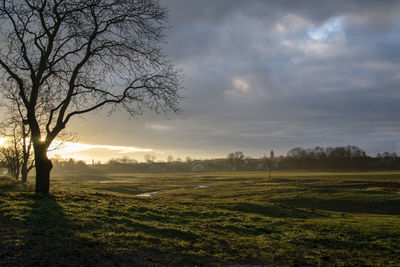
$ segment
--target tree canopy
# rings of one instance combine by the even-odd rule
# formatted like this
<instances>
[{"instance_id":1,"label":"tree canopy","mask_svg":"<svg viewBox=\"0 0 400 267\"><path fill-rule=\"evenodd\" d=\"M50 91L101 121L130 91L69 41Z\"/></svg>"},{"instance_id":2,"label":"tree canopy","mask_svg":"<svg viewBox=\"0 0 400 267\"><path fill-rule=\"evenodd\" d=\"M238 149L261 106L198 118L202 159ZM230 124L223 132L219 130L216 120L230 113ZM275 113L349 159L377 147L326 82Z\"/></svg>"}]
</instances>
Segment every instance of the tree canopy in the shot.
<instances>
[{"instance_id":1,"label":"tree canopy","mask_svg":"<svg viewBox=\"0 0 400 267\"><path fill-rule=\"evenodd\" d=\"M2 0L0 6L0 22L2 23L0 55L2 86L0 90L18 96L23 104L25 116L24 123L29 125L35 153L36 169L36 191L47 193L49 186L49 174L52 166L46 155L47 150L52 142L65 127L72 117L86 113L107 106L113 111L120 106L132 115L141 114L145 108L157 111L179 111L180 72L171 63L162 52L163 32L167 25L167 10L154 0L88 0L84 1L70 0Z\"/></svg>"}]
</instances>

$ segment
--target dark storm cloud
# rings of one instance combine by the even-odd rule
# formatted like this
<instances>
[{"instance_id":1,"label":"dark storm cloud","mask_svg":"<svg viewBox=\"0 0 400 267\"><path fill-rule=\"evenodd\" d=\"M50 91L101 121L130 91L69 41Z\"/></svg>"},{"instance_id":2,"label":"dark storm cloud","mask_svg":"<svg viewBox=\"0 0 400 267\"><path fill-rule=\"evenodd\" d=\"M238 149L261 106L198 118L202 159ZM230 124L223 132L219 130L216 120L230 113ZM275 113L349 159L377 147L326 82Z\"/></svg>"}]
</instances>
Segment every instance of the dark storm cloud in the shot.
<instances>
[{"instance_id":1,"label":"dark storm cloud","mask_svg":"<svg viewBox=\"0 0 400 267\"><path fill-rule=\"evenodd\" d=\"M400 87L400 1L338 0L334 1L250 0L165 0L161 1L170 11L171 28L166 32L167 40L165 51L174 63L183 70L185 78L182 105L183 113L178 115L156 116L147 114L142 118L128 123L122 118L107 120L103 129L95 128L97 133L103 133L110 129L120 129L112 134L113 145L129 145L150 148L180 156L185 155L223 156L235 150L242 150L247 154L258 156L263 155L268 147L282 153L295 146L322 146L356 144L372 153L385 150L400 152ZM102 142L107 142L108 135L103 138Z\"/></svg>"},{"instance_id":2,"label":"dark storm cloud","mask_svg":"<svg viewBox=\"0 0 400 267\"><path fill-rule=\"evenodd\" d=\"M168 0L166 4L170 9L172 28L169 33L167 52L185 72L186 99L183 103L184 112L181 118L182 127L176 122L183 146L197 146L190 138L194 135L214 147L246 148L252 151L265 144L274 144L285 149L292 145L342 144L351 143L363 145L373 153L380 143L382 148L395 150L400 139L392 133L400 131L399 115L400 49L400 3L396 1L257 1L224 0L216 1L190 1ZM183 126L189 121L194 125L188 129Z\"/></svg>"},{"instance_id":3,"label":"dark storm cloud","mask_svg":"<svg viewBox=\"0 0 400 267\"><path fill-rule=\"evenodd\" d=\"M366 21L371 27L375 28L392 22L397 16L399 9L398 1L394 0L388 1L364 0L348 1L344 0L332 1L310 0L249 0L245 1L241 0L217 0L219 1L207 0L202 1L190 0L186 1L180 0L167 0L163 2L170 9L171 21L177 25L186 25L201 21L208 21L212 23L218 23L233 13L238 12L251 16L264 16L277 17L283 14L291 13L295 13L311 19L313 22L320 23L333 16L344 15L354 15L361 20Z\"/></svg>"}]
</instances>

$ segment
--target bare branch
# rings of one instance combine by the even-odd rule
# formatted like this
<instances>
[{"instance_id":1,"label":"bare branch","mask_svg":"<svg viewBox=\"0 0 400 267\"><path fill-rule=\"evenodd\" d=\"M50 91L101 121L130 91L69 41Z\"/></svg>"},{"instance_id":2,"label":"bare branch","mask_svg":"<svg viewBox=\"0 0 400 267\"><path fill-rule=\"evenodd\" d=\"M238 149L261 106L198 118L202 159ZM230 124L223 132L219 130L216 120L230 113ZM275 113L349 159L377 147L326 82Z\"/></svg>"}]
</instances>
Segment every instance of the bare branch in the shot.
<instances>
[{"instance_id":1,"label":"bare branch","mask_svg":"<svg viewBox=\"0 0 400 267\"><path fill-rule=\"evenodd\" d=\"M3 78L4 88L0 89L5 94L9 88L13 95L23 103L20 114L29 125L29 130L35 153L37 172L46 169L49 174L51 166L45 152L53 141L63 130L72 117L105 107L110 107L111 112L117 107L121 107L134 116L142 113L145 108L156 112L177 111L180 98L181 80L180 71L175 69L162 52L163 32L167 23L167 12L157 0L142 0L138 1L126 0L44 0L40 1L22 0L1 0L0 5L0 21L5 27L0 33L0 40L6 45L0 49L0 78ZM46 134L45 141L40 141L44 132Z\"/></svg>"}]
</instances>

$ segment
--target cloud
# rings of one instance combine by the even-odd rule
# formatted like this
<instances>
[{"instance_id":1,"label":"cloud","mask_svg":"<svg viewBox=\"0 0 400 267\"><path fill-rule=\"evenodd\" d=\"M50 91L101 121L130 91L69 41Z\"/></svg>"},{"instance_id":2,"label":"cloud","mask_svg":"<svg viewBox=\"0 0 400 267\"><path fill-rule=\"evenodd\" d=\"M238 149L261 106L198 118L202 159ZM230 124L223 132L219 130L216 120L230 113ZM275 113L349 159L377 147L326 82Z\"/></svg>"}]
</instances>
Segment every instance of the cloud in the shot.
<instances>
[{"instance_id":1,"label":"cloud","mask_svg":"<svg viewBox=\"0 0 400 267\"><path fill-rule=\"evenodd\" d=\"M81 146L79 153L99 152L118 157L124 151L135 153L148 153L123 148L121 144L128 147L151 147L154 153L165 153L181 157L186 155L206 157L223 156L232 151L241 150L251 155L262 155L268 147L283 153L293 146L334 145L356 144L372 152L398 149L400 126L398 119L400 115L400 72L400 1L352 0L331 1L309 0L220 0L216 1L176 0L166 0L162 2L170 9L171 28L166 32L165 52L174 64L182 68L185 76L182 104L183 113L176 115L155 115L147 113L142 117L130 120L120 112L110 117L85 116L86 120L75 119L69 126L71 130L79 132L83 144L108 144L119 148L113 151L106 147Z\"/></svg>"},{"instance_id":2,"label":"cloud","mask_svg":"<svg viewBox=\"0 0 400 267\"><path fill-rule=\"evenodd\" d=\"M50 158L57 156L59 156L62 158L72 158L86 160L90 160L94 158L99 159L109 159L113 156L124 154L146 153L155 152L151 149L134 147L128 146L99 145L72 142L68 142L54 141L49 149L48 156ZM86 157L91 154L90 151L96 151L96 154L91 158Z\"/></svg>"},{"instance_id":3,"label":"cloud","mask_svg":"<svg viewBox=\"0 0 400 267\"><path fill-rule=\"evenodd\" d=\"M251 89L249 83L247 82L243 79L238 78L234 78L232 81L232 88L224 92L227 92L225 93L233 97L240 97L243 95L245 95L251 93Z\"/></svg>"},{"instance_id":4,"label":"cloud","mask_svg":"<svg viewBox=\"0 0 400 267\"><path fill-rule=\"evenodd\" d=\"M172 127L170 126L159 124L152 124L146 123L146 127L147 127L153 130L162 131L167 131L172 129Z\"/></svg>"},{"instance_id":5,"label":"cloud","mask_svg":"<svg viewBox=\"0 0 400 267\"><path fill-rule=\"evenodd\" d=\"M308 31L308 34L312 39L317 40L324 41L330 39L334 36L338 35L341 37L343 34L343 18L341 17L335 17L330 19L323 24L317 27L310 27Z\"/></svg>"},{"instance_id":6,"label":"cloud","mask_svg":"<svg viewBox=\"0 0 400 267\"><path fill-rule=\"evenodd\" d=\"M391 133L400 130L396 117L400 116L398 105L399 97L400 37L399 1L256 1L190 1L186 1L181 7L176 0L168 0L168 4L172 13L173 30L169 38L168 52L178 64L184 66L186 87L182 125L200 125L206 132L194 126L184 131L188 137L192 133L209 146L224 149L231 147L241 147L256 151L262 143L272 143L284 148L295 145L327 143L332 145L349 143L360 144L371 151L376 151L377 147L397 147L398 138ZM178 135L183 146L195 146L186 138L182 138L182 127L174 125L181 131ZM388 125L393 126L396 130L389 130ZM370 139L372 135L382 137Z\"/></svg>"},{"instance_id":7,"label":"cloud","mask_svg":"<svg viewBox=\"0 0 400 267\"><path fill-rule=\"evenodd\" d=\"M304 18L300 16L293 14L288 14L279 19L275 24L274 29L279 32L282 33L292 32L301 29L310 24L310 22Z\"/></svg>"}]
</instances>

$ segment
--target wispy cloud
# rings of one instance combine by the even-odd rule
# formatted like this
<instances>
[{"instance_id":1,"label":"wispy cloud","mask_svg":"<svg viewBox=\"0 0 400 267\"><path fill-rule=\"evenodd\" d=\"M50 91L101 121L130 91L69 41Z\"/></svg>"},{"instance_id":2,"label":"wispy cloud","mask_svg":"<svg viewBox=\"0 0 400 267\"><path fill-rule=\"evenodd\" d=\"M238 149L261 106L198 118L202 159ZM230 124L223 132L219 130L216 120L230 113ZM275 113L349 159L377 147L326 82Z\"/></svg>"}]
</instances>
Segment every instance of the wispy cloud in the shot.
<instances>
[{"instance_id":1,"label":"wispy cloud","mask_svg":"<svg viewBox=\"0 0 400 267\"><path fill-rule=\"evenodd\" d=\"M156 153L159 153L149 148L141 148L130 146L98 145L100 144L89 144L74 142L62 142L56 140L51 145L47 154L49 158L60 157L65 159L72 158L79 160L83 160L88 162L93 159L98 160L106 161L113 157L119 157L122 155L130 157L134 157L142 154L149 153L153 154ZM0 146L4 146L8 140L4 137L0 137Z\"/></svg>"},{"instance_id":2,"label":"wispy cloud","mask_svg":"<svg viewBox=\"0 0 400 267\"><path fill-rule=\"evenodd\" d=\"M168 126L160 124L146 124L146 128L147 127L151 129L161 131L170 130L173 128L170 126Z\"/></svg>"},{"instance_id":3,"label":"wispy cloud","mask_svg":"<svg viewBox=\"0 0 400 267\"><path fill-rule=\"evenodd\" d=\"M117 151L117 152L122 154L126 153L143 152L151 152L152 150L153 149L140 148L128 146L124 146L102 145L96 145L80 143L71 142L67 142L63 143L60 141L55 141L52 145L49 150L53 152L57 152L68 153L78 152L93 149L104 149L113 151Z\"/></svg>"},{"instance_id":4,"label":"wispy cloud","mask_svg":"<svg viewBox=\"0 0 400 267\"><path fill-rule=\"evenodd\" d=\"M59 141L55 141L50 148L47 156L51 158L57 156L61 156L61 158L72 158L85 160L96 159L102 159L106 160L119 155L122 154L131 156L132 154L139 153L150 153L154 150L146 148L141 148L129 146L100 145L96 144L88 144L72 142L68 142L62 143ZM94 155L93 155L92 151L96 151Z\"/></svg>"},{"instance_id":5,"label":"wispy cloud","mask_svg":"<svg viewBox=\"0 0 400 267\"><path fill-rule=\"evenodd\" d=\"M102 145L98 145L88 144L73 142L68 142L54 141L49 149L49 155L53 155L62 153L63 154L67 154L71 153L80 152L93 149L101 149L113 151L123 154L139 152L152 152L152 149L145 148L141 148L129 146L124 146ZM6 144L7 139L0 136L0 147Z\"/></svg>"}]
</instances>

